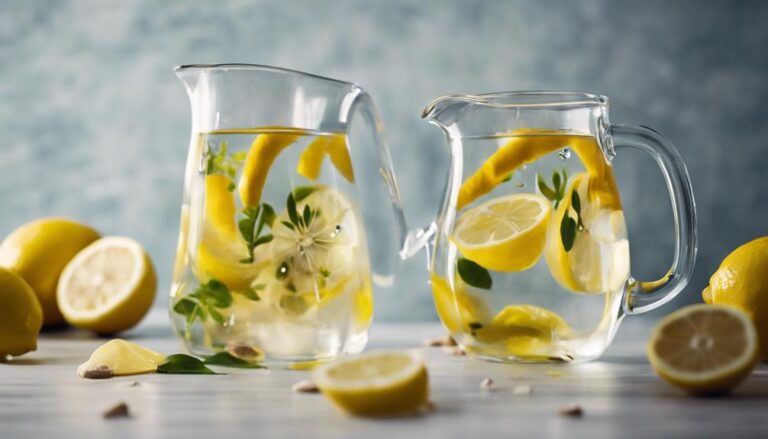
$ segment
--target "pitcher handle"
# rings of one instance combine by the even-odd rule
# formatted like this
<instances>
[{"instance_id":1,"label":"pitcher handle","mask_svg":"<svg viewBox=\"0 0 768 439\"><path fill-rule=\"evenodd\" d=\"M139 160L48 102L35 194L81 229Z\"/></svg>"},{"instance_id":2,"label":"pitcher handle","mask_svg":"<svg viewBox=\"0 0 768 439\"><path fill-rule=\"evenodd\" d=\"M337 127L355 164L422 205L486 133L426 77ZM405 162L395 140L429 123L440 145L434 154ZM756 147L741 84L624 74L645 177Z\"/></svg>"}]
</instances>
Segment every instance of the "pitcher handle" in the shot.
<instances>
[{"instance_id":1,"label":"pitcher handle","mask_svg":"<svg viewBox=\"0 0 768 439\"><path fill-rule=\"evenodd\" d=\"M656 308L671 300L682 291L691 278L697 251L697 225L694 196L686 167L679 153L668 139L654 130L645 126L611 125L609 138L613 145L608 145L610 152L612 148L632 148L644 151L650 155L660 168L668 189L671 201L675 230L675 247L673 261L665 276L658 280L644 282L629 278L623 308L626 314L639 314Z\"/></svg>"}]
</instances>

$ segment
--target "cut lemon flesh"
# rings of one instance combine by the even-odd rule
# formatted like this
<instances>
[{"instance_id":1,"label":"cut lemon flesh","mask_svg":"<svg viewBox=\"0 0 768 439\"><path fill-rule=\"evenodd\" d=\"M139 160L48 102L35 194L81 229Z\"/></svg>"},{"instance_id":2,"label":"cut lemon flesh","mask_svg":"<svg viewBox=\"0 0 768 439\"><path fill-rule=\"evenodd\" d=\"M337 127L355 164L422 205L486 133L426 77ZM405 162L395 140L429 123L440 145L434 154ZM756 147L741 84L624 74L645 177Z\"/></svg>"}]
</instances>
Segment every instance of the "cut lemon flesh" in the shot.
<instances>
[{"instance_id":1,"label":"cut lemon flesh","mask_svg":"<svg viewBox=\"0 0 768 439\"><path fill-rule=\"evenodd\" d=\"M347 413L365 416L387 415L414 412L427 403L429 395L428 376L423 357L416 350L407 352L377 352L339 360L317 366L313 371L313 379L324 395L338 407Z\"/></svg>"},{"instance_id":2,"label":"cut lemon flesh","mask_svg":"<svg viewBox=\"0 0 768 439\"><path fill-rule=\"evenodd\" d=\"M105 334L112 334L129 328L137 324L150 308L154 299L157 284L155 272L148 255L136 241L122 237L106 237L95 242L76 255L64 270L59 281L57 296L58 304L67 322L75 326Z\"/></svg>"},{"instance_id":3,"label":"cut lemon flesh","mask_svg":"<svg viewBox=\"0 0 768 439\"><path fill-rule=\"evenodd\" d=\"M140 345L120 339L113 339L99 347L93 352L88 361L79 366L78 375L84 378L106 378L112 376L130 375L155 372L160 364L164 361L165 356Z\"/></svg>"},{"instance_id":4,"label":"cut lemon flesh","mask_svg":"<svg viewBox=\"0 0 768 439\"><path fill-rule=\"evenodd\" d=\"M519 193L493 199L468 210L461 215L454 230L453 239L463 256L490 270L509 272L525 270L534 265L539 258L544 248L547 228L551 211L550 203L544 196L528 193Z\"/></svg>"},{"instance_id":5,"label":"cut lemon flesh","mask_svg":"<svg viewBox=\"0 0 768 439\"><path fill-rule=\"evenodd\" d=\"M751 372L758 358L758 346L757 333L751 320L745 313L733 307L700 304L686 307L672 313L663 319L656 327L648 343L647 350L650 363L659 375L668 382L690 393L697 394L708 394L725 392L739 383Z\"/></svg>"},{"instance_id":6,"label":"cut lemon flesh","mask_svg":"<svg viewBox=\"0 0 768 439\"><path fill-rule=\"evenodd\" d=\"M548 229L545 256L550 272L555 280L564 288L576 293L596 293L613 292L622 287L629 275L629 247L623 213L621 210L608 209L600 203L599 199L591 196L592 182L587 173L579 173L572 179L558 208L552 215ZM566 214L575 221L580 217L582 222L574 231L574 237L571 249L566 249L563 238L562 224ZM580 213L578 217L573 206L573 200L576 195L580 201Z\"/></svg>"}]
</instances>

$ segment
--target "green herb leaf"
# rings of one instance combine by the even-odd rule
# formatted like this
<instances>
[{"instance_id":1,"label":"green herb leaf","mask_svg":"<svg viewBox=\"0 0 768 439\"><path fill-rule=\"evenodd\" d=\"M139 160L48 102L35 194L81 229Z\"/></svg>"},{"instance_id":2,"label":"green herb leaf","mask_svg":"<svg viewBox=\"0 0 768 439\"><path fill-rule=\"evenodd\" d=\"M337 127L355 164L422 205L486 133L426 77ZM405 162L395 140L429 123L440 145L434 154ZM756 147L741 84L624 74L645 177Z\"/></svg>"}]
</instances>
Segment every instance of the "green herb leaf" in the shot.
<instances>
[{"instance_id":1,"label":"green herb leaf","mask_svg":"<svg viewBox=\"0 0 768 439\"><path fill-rule=\"evenodd\" d=\"M511 181L512 178L514 173L510 173L501 180L501 183L503 183Z\"/></svg>"},{"instance_id":2,"label":"green herb leaf","mask_svg":"<svg viewBox=\"0 0 768 439\"><path fill-rule=\"evenodd\" d=\"M250 288L240 292L241 294L250 300L254 301L258 301L261 299L260 297L254 288Z\"/></svg>"},{"instance_id":3,"label":"green herb leaf","mask_svg":"<svg viewBox=\"0 0 768 439\"><path fill-rule=\"evenodd\" d=\"M271 228L276 218L276 214L274 208L270 205L266 203L262 203L262 215L261 219L262 223L267 225Z\"/></svg>"},{"instance_id":4,"label":"green herb leaf","mask_svg":"<svg viewBox=\"0 0 768 439\"><path fill-rule=\"evenodd\" d=\"M183 298L176 302L173 308L174 312L175 312L188 318L191 316L193 316L195 311L198 306L197 303L192 300L185 298Z\"/></svg>"},{"instance_id":5,"label":"green herb leaf","mask_svg":"<svg viewBox=\"0 0 768 439\"><path fill-rule=\"evenodd\" d=\"M283 225L291 230L295 230L295 228L292 223L291 223L287 221L281 221L281 222Z\"/></svg>"},{"instance_id":6,"label":"green herb leaf","mask_svg":"<svg viewBox=\"0 0 768 439\"><path fill-rule=\"evenodd\" d=\"M581 212L581 208L580 197L577 191L575 189L572 194L571 205L579 216L580 216Z\"/></svg>"},{"instance_id":7,"label":"green herb leaf","mask_svg":"<svg viewBox=\"0 0 768 439\"><path fill-rule=\"evenodd\" d=\"M317 186L301 186L295 188L292 192L295 202L299 202L303 200L313 193L318 189Z\"/></svg>"},{"instance_id":8,"label":"green herb leaf","mask_svg":"<svg viewBox=\"0 0 768 439\"><path fill-rule=\"evenodd\" d=\"M551 201L557 201L557 193L547 185L543 178L540 174L537 174L537 181L538 187L540 191L545 197Z\"/></svg>"},{"instance_id":9,"label":"green herb leaf","mask_svg":"<svg viewBox=\"0 0 768 439\"><path fill-rule=\"evenodd\" d=\"M571 250L575 241L576 233L576 221L573 219L566 213L563 218L560 225L560 231L561 239L564 248L566 252Z\"/></svg>"},{"instance_id":10,"label":"green herb leaf","mask_svg":"<svg viewBox=\"0 0 768 439\"><path fill-rule=\"evenodd\" d=\"M475 330L475 331L483 328L483 326L481 323L477 322L470 322L468 325L468 326L471 330Z\"/></svg>"},{"instance_id":11,"label":"green herb leaf","mask_svg":"<svg viewBox=\"0 0 768 439\"><path fill-rule=\"evenodd\" d=\"M294 198L293 193L290 193L287 200L286 205L287 212L289 216L290 221L297 227L300 225L300 221L298 213L296 207L296 202Z\"/></svg>"},{"instance_id":12,"label":"green herb leaf","mask_svg":"<svg viewBox=\"0 0 768 439\"><path fill-rule=\"evenodd\" d=\"M560 174L555 171L554 173L553 171L552 182L553 182L554 190L556 193L560 193L561 185L561 178Z\"/></svg>"},{"instance_id":13,"label":"green herb leaf","mask_svg":"<svg viewBox=\"0 0 768 439\"><path fill-rule=\"evenodd\" d=\"M261 369L265 367L256 363L252 363L233 356L227 352L219 352L207 358L202 362L206 365L211 365L235 368L240 368Z\"/></svg>"},{"instance_id":14,"label":"green herb leaf","mask_svg":"<svg viewBox=\"0 0 768 439\"><path fill-rule=\"evenodd\" d=\"M202 361L195 357L183 354L176 354L168 356L165 360L165 362L158 366L157 373L170 374L217 374L213 370L209 369Z\"/></svg>"},{"instance_id":15,"label":"green herb leaf","mask_svg":"<svg viewBox=\"0 0 768 439\"><path fill-rule=\"evenodd\" d=\"M303 214L303 220L304 224L308 227L310 223L312 213L311 209L309 205L305 205L304 207Z\"/></svg>"},{"instance_id":16,"label":"green herb leaf","mask_svg":"<svg viewBox=\"0 0 768 439\"><path fill-rule=\"evenodd\" d=\"M208 283L201 285L205 292L207 297L206 301L208 301L218 308L225 308L231 306L232 302L232 296L227 286L221 282L215 279L211 279Z\"/></svg>"},{"instance_id":17,"label":"green herb leaf","mask_svg":"<svg viewBox=\"0 0 768 439\"><path fill-rule=\"evenodd\" d=\"M269 234L260 237L255 240L257 241L254 241L253 246L254 248L262 244L268 243L272 241L273 239L273 235Z\"/></svg>"},{"instance_id":18,"label":"green herb leaf","mask_svg":"<svg viewBox=\"0 0 768 439\"><path fill-rule=\"evenodd\" d=\"M490 289L492 286L492 279L490 273L485 268L470 260L463 258L458 258L457 265L458 273L465 283L472 286L483 289Z\"/></svg>"}]
</instances>

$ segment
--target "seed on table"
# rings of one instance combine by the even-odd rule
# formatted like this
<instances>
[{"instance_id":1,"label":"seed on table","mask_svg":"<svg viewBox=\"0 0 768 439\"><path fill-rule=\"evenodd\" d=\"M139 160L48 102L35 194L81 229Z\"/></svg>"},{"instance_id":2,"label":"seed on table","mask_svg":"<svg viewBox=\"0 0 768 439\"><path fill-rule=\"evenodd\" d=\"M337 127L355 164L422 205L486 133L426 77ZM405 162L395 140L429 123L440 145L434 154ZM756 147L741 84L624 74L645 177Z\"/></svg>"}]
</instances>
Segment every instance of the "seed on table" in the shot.
<instances>
[{"instance_id":1,"label":"seed on table","mask_svg":"<svg viewBox=\"0 0 768 439\"><path fill-rule=\"evenodd\" d=\"M304 380L296 383L291 387L294 392L305 393L315 393L319 392L319 388L317 386L313 381L308 380Z\"/></svg>"},{"instance_id":2,"label":"seed on table","mask_svg":"<svg viewBox=\"0 0 768 439\"><path fill-rule=\"evenodd\" d=\"M451 336L447 335L442 337L430 338L425 339L423 344L428 347L440 347L453 346L457 346L456 342Z\"/></svg>"},{"instance_id":3,"label":"seed on table","mask_svg":"<svg viewBox=\"0 0 768 439\"><path fill-rule=\"evenodd\" d=\"M130 414L128 406L125 402L120 402L108 410L103 413L103 418L108 419L130 417Z\"/></svg>"},{"instance_id":4,"label":"seed on table","mask_svg":"<svg viewBox=\"0 0 768 439\"><path fill-rule=\"evenodd\" d=\"M487 390L491 390L494 385L494 381L489 377L485 377L487 378L483 379L480 385L482 389Z\"/></svg>"},{"instance_id":5,"label":"seed on table","mask_svg":"<svg viewBox=\"0 0 768 439\"><path fill-rule=\"evenodd\" d=\"M583 409L578 404L572 404L567 406L561 407L558 413L563 416L574 417L583 417Z\"/></svg>"}]
</instances>

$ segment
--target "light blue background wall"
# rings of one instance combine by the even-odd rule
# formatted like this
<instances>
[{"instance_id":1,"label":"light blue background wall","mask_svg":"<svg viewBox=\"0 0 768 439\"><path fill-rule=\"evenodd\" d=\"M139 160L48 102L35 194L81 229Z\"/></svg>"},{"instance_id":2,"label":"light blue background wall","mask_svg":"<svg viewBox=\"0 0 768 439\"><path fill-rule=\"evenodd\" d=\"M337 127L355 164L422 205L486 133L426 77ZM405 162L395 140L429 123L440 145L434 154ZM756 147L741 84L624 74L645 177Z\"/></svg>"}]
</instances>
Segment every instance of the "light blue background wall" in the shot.
<instances>
[{"instance_id":1,"label":"light blue background wall","mask_svg":"<svg viewBox=\"0 0 768 439\"><path fill-rule=\"evenodd\" d=\"M5 234L23 222L45 215L68 215L93 224L107 234L131 235L145 244L156 262L162 283L158 302L164 304L176 240L189 119L187 99L172 73L173 65L189 63L246 62L276 65L359 82L376 98L385 122L407 208L413 224L426 224L437 207L447 161L440 132L418 118L426 102L441 94L523 89L579 90L608 94L612 99L612 120L652 125L676 142L689 166L699 206L701 247L694 280L677 303L694 301L724 254L740 243L768 233L768 200L764 157L768 151L768 25L768 3L756 1L439 1L335 2L308 1L1 1L0 6L0 199L0 233ZM671 260L671 218L661 178L649 159L628 153L617 158L617 170L628 217L634 273L640 278L662 274ZM421 258L404 267L395 288L377 296L377 316L386 319L435 319Z\"/></svg>"}]
</instances>

